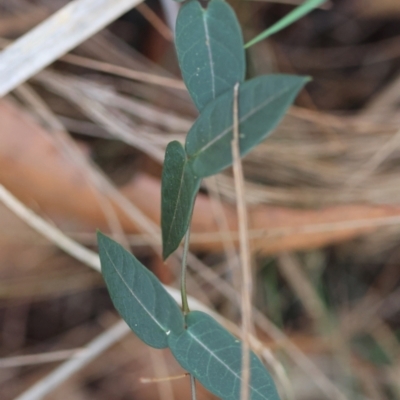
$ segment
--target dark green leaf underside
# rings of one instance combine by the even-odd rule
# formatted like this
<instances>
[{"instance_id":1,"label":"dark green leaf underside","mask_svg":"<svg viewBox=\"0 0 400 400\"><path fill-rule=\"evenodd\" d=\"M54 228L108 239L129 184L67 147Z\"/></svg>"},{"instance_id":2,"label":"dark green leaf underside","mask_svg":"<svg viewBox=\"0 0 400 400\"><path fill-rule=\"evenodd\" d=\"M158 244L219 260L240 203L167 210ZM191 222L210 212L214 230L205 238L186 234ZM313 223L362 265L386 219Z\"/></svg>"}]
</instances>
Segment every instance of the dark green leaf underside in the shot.
<instances>
[{"instance_id":1,"label":"dark green leaf underside","mask_svg":"<svg viewBox=\"0 0 400 400\"><path fill-rule=\"evenodd\" d=\"M173 141L167 146L162 176L162 214L161 219L163 247L163 256L165 260L172 252L176 250L188 229L196 195L199 189L200 179L195 176L192 170L191 165L187 160L184 148L179 142Z\"/></svg>"},{"instance_id":2,"label":"dark green leaf underside","mask_svg":"<svg viewBox=\"0 0 400 400\"><path fill-rule=\"evenodd\" d=\"M178 305L162 286L158 279L131 254L120 245L98 231L98 241L102 272L111 298L115 307L121 316L136 335L151 347L160 348L168 348L168 333L173 332L177 335L184 330L184 321L182 312Z\"/></svg>"},{"instance_id":3,"label":"dark green leaf underside","mask_svg":"<svg viewBox=\"0 0 400 400\"><path fill-rule=\"evenodd\" d=\"M175 41L179 63L184 81L195 104L200 111L212 100L231 88L238 82L243 82L245 75L245 54L242 33L235 14L231 7L223 0L211 0L204 10L198 0L191 0L182 6L178 15L176 26L176 36Z\"/></svg>"},{"instance_id":4,"label":"dark green leaf underside","mask_svg":"<svg viewBox=\"0 0 400 400\"><path fill-rule=\"evenodd\" d=\"M233 336L210 316L198 311L193 311L186 316L187 329L179 334L170 334L169 339L169 344L171 351L182 367L191 373L209 390L223 400L240 400L241 374L241 342ZM251 357L251 380L249 390L251 400L279 400L273 380L259 359L252 352Z\"/></svg>"},{"instance_id":5,"label":"dark green leaf underside","mask_svg":"<svg viewBox=\"0 0 400 400\"><path fill-rule=\"evenodd\" d=\"M240 149L242 157L257 145L276 127L299 92L309 78L287 75L269 75L255 78L240 85L239 94L239 115ZM203 178L217 173L232 164L232 156L231 145L233 125L233 88L207 105L192 127L187 136L186 143L186 152L189 158L193 160L193 170L196 175Z\"/></svg>"}]
</instances>

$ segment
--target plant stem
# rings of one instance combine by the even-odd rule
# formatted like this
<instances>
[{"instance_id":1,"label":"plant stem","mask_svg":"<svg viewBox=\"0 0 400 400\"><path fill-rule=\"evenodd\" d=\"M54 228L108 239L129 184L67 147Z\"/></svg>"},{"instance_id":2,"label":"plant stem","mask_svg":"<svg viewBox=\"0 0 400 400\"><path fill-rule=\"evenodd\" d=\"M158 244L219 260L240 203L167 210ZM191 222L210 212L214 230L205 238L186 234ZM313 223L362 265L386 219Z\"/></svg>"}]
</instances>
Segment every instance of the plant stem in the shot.
<instances>
[{"instance_id":1,"label":"plant stem","mask_svg":"<svg viewBox=\"0 0 400 400\"><path fill-rule=\"evenodd\" d=\"M189 223L189 227L186 233L184 241L184 247L182 256L181 271L181 288L182 304L182 308L184 315L187 315L190 311L187 298L186 281L187 261L187 257L189 248L190 236L190 225Z\"/></svg>"},{"instance_id":2,"label":"plant stem","mask_svg":"<svg viewBox=\"0 0 400 400\"><path fill-rule=\"evenodd\" d=\"M192 210L188 230L187 230L184 241L184 247L182 256L181 269L181 286L182 308L185 317L190 311L187 298L186 282L187 260L188 253L189 249L190 237L190 228L193 212L193 208ZM197 400L196 387L195 377L190 373L191 395L191 400Z\"/></svg>"},{"instance_id":3,"label":"plant stem","mask_svg":"<svg viewBox=\"0 0 400 400\"><path fill-rule=\"evenodd\" d=\"M190 375L191 387L192 400L197 400L196 389L196 384L195 377L192 375Z\"/></svg>"}]
</instances>

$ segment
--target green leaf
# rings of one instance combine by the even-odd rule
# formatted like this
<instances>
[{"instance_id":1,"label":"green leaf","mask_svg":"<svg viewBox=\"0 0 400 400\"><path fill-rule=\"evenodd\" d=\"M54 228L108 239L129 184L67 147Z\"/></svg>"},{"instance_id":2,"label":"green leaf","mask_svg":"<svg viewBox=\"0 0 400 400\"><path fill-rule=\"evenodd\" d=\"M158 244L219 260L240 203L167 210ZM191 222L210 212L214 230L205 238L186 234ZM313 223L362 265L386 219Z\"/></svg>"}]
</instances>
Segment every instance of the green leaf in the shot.
<instances>
[{"instance_id":1,"label":"green leaf","mask_svg":"<svg viewBox=\"0 0 400 400\"><path fill-rule=\"evenodd\" d=\"M269 75L255 78L240 85L239 92L239 115L240 149L242 157L263 140L277 125L301 89L310 78L287 75ZM201 178L215 174L232 164L232 154L231 145L233 126L233 88L207 105L190 130L186 139L186 152L189 158L193 160L193 172Z\"/></svg>"},{"instance_id":2,"label":"green leaf","mask_svg":"<svg viewBox=\"0 0 400 400\"><path fill-rule=\"evenodd\" d=\"M102 272L111 298L115 307L121 316L136 335L151 347L164 348L168 346L168 335L172 332L178 334L184 330L184 321L182 312L178 305L163 287L159 280L130 253L117 243L108 237L99 232L97 233Z\"/></svg>"},{"instance_id":3,"label":"green leaf","mask_svg":"<svg viewBox=\"0 0 400 400\"><path fill-rule=\"evenodd\" d=\"M200 184L200 180L193 172L191 164L187 159L185 151L182 145L178 141L173 141L167 145L162 176L162 205L161 216L163 251L163 256L165 260L171 253L177 249L181 241L188 229L196 195L199 189Z\"/></svg>"},{"instance_id":4,"label":"green leaf","mask_svg":"<svg viewBox=\"0 0 400 400\"><path fill-rule=\"evenodd\" d=\"M307 0L284 17L276 23L266 30L257 36L245 45L245 48L248 48L285 28L304 16L328 0Z\"/></svg>"},{"instance_id":5,"label":"green leaf","mask_svg":"<svg viewBox=\"0 0 400 400\"><path fill-rule=\"evenodd\" d=\"M209 315L198 311L193 311L186 316L187 329L178 334L173 333L169 337L169 346L174 356L183 368L192 374L209 390L223 400L240 400L241 372L241 342L232 335ZM272 378L256 355L252 351L250 372L251 376L249 391L251 400L280 400Z\"/></svg>"},{"instance_id":6,"label":"green leaf","mask_svg":"<svg viewBox=\"0 0 400 400\"><path fill-rule=\"evenodd\" d=\"M243 81L245 76L245 54L242 33L235 14L231 7L224 0L211 0L205 10L198 0L191 0L182 6L178 15L176 26L176 37L175 41L179 63L183 78L194 102L200 111L213 99L233 87L235 83Z\"/></svg>"}]
</instances>

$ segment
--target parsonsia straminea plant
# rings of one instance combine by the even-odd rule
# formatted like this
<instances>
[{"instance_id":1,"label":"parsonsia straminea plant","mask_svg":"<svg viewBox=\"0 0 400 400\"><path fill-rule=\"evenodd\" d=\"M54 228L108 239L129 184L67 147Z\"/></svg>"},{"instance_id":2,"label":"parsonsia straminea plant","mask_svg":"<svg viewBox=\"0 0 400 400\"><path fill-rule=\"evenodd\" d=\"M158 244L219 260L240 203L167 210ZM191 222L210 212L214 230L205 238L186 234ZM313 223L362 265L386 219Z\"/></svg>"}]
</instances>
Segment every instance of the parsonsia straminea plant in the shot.
<instances>
[{"instance_id":1,"label":"parsonsia straminea plant","mask_svg":"<svg viewBox=\"0 0 400 400\"><path fill-rule=\"evenodd\" d=\"M102 234L97 235L103 276L115 307L136 335L150 346L159 349L168 347L180 365L214 394L224 400L240 400L242 354L241 342L209 315L198 311L190 311L187 299L185 277L191 217L196 196L203 178L213 175L232 165L233 105L237 100L240 154L244 156L262 141L275 128L309 78L281 74L264 76L245 81L245 53L242 33L234 12L224 0L211 0L205 8L196 0L190 0L181 6L176 25L176 49L183 78L190 94L200 114L188 133L185 146L175 140L167 145L162 177L162 239L164 260L179 247L182 240L186 235L182 261L181 291L182 295L182 310L170 296L156 277L131 254L116 242ZM249 395L251 400L279 400L272 378L256 355L251 352ZM261 39L281 29L324 1L310 0L261 35ZM240 83L238 95L234 100L234 85Z\"/></svg>"}]
</instances>

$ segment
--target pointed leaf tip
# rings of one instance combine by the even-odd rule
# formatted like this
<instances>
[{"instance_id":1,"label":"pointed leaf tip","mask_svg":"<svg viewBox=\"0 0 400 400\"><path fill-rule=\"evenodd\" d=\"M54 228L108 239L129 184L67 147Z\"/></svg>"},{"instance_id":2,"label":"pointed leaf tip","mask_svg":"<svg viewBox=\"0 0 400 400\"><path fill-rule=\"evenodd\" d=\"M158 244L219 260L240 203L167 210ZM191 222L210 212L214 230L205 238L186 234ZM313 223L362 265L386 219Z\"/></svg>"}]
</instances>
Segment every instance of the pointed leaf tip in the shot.
<instances>
[{"instance_id":1,"label":"pointed leaf tip","mask_svg":"<svg viewBox=\"0 0 400 400\"><path fill-rule=\"evenodd\" d=\"M278 74L257 77L240 85L239 92L239 115L240 149L242 156L246 155L253 148L266 138L279 123L299 92L310 78L307 78L291 75ZM186 152L192 163L192 168L195 174L202 178L218 173L232 164L232 156L231 145L233 126L233 88L209 103L204 109L188 133L186 140Z\"/></svg>"},{"instance_id":2,"label":"pointed leaf tip","mask_svg":"<svg viewBox=\"0 0 400 400\"><path fill-rule=\"evenodd\" d=\"M143 266L134 256L113 240L100 232L97 233L102 272L113 304L121 316L136 335L151 347L164 348L168 346L168 331L179 333L184 329L184 321L182 312L175 300L171 297L153 273Z\"/></svg>"},{"instance_id":3,"label":"pointed leaf tip","mask_svg":"<svg viewBox=\"0 0 400 400\"><path fill-rule=\"evenodd\" d=\"M162 176L162 198L161 221L162 228L163 258L165 259L173 252L177 249L188 229L195 200L200 184L200 179L195 176L192 169L191 164L187 159L185 151L182 145L176 141L169 143L166 150Z\"/></svg>"}]
</instances>

